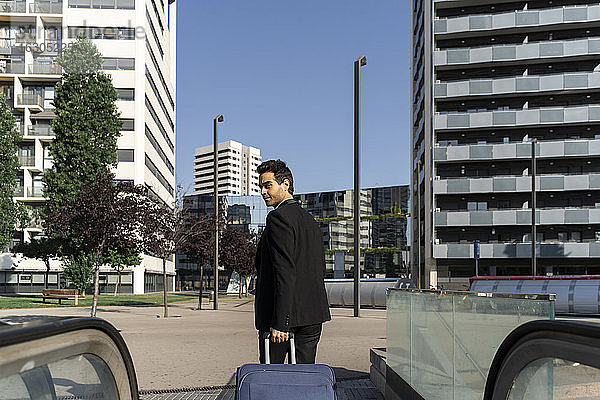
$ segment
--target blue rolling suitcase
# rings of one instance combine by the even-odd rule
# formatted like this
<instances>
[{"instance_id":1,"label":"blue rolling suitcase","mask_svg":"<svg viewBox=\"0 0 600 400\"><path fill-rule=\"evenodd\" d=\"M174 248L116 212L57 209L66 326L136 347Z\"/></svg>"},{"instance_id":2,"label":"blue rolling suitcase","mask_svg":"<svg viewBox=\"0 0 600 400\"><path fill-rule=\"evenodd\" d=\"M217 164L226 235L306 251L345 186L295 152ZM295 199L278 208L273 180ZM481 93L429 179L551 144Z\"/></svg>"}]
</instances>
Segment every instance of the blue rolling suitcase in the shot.
<instances>
[{"instance_id":1,"label":"blue rolling suitcase","mask_svg":"<svg viewBox=\"0 0 600 400\"><path fill-rule=\"evenodd\" d=\"M293 334L290 333L291 358L292 364L269 364L269 348L270 334L264 335L265 345L266 364L246 364L238 368L236 376L236 400L269 400L273 399L300 400L335 400L335 376L331 367L323 364L295 364L295 345Z\"/></svg>"}]
</instances>

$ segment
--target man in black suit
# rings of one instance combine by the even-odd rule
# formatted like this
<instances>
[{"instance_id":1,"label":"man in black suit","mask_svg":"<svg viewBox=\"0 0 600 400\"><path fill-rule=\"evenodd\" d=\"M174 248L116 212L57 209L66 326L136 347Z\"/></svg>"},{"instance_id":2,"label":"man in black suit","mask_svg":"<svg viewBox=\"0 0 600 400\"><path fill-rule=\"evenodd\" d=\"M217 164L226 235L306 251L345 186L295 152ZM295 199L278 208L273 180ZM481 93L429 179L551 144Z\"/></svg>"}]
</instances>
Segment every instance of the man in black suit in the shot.
<instances>
[{"instance_id":1,"label":"man in black suit","mask_svg":"<svg viewBox=\"0 0 600 400\"><path fill-rule=\"evenodd\" d=\"M263 335L266 331L271 333L270 358L272 363L283 363L289 347L288 339L290 331L294 333L296 346L296 359L298 363L315 363L317 345L321 335L322 323L331 319L324 282L325 262L321 230L312 216L293 199L293 178L290 170L282 160L269 160L258 166L257 171L260 175L261 194L267 206L276 207L267 216L266 227L259 241L255 263L257 274L255 305L255 325L259 333L259 356L261 364L265 362Z\"/></svg>"}]
</instances>

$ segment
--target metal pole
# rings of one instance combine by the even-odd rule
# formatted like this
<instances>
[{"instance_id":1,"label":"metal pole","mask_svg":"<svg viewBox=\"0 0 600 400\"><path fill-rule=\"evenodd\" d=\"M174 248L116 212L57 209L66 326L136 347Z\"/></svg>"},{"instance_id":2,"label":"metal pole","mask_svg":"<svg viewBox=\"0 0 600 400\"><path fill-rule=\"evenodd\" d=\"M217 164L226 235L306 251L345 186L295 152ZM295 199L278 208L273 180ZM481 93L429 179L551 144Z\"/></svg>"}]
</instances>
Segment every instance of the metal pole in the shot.
<instances>
[{"instance_id":1,"label":"metal pole","mask_svg":"<svg viewBox=\"0 0 600 400\"><path fill-rule=\"evenodd\" d=\"M532 163L531 167L532 169L531 192L532 214L531 219L532 223L531 230L531 241L532 245L531 250L531 256L532 274L534 277L537 275L536 256L536 189L535 181L536 177L536 153L535 155L537 139L533 138L531 147L532 157Z\"/></svg>"},{"instance_id":2,"label":"metal pole","mask_svg":"<svg viewBox=\"0 0 600 400\"><path fill-rule=\"evenodd\" d=\"M223 115L219 115L213 119L213 153L214 193L214 209L215 225L214 229L215 233L215 242L213 266L214 283L213 304L213 309L218 310L218 284L219 280L218 271L219 262L218 258L219 250L219 213L218 190L218 123L223 121Z\"/></svg>"},{"instance_id":3,"label":"metal pole","mask_svg":"<svg viewBox=\"0 0 600 400\"><path fill-rule=\"evenodd\" d=\"M361 256L360 251L360 68L366 64L366 57L360 56L354 63L354 211L354 302L354 317L360 317L360 260Z\"/></svg>"},{"instance_id":4,"label":"metal pole","mask_svg":"<svg viewBox=\"0 0 600 400\"><path fill-rule=\"evenodd\" d=\"M421 263L420 265L421 257L421 226L420 203L420 182L421 162L420 158L417 162L417 179L416 177L417 185L417 190L416 192L417 202L417 261L416 275L417 281L417 288L420 289L422 288L421 280L422 282L421 273Z\"/></svg>"}]
</instances>

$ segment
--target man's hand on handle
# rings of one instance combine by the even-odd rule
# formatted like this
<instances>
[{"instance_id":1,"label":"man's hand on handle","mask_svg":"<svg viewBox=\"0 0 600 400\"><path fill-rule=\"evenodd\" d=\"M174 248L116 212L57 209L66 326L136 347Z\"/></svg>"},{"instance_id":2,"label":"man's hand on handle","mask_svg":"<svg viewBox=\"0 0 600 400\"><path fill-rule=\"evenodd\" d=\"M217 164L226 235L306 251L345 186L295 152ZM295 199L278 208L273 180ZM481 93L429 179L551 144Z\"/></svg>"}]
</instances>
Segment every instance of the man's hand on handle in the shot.
<instances>
[{"instance_id":1,"label":"man's hand on handle","mask_svg":"<svg viewBox=\"0 0 600 400\"><path fill-rule=\"evenodd\" d=\"M282 343L289 340L289 334L286 332L282 332L277 330L273 328L270 329L271 333L271 341L274 343Z\"/></svg>"}]
</instances>

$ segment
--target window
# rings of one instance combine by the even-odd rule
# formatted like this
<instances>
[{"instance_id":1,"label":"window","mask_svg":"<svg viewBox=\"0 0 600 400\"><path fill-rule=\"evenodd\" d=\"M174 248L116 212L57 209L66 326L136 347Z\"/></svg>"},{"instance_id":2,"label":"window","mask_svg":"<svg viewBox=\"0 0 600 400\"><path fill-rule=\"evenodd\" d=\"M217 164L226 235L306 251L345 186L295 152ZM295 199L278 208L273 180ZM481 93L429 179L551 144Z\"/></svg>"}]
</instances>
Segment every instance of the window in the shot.
<instances>
[{"instance_id":1,"label":"window","mask_svg":"<svg viewBox=\"0 0 600 400\"><path fill-rule=\"evenodd\" d=\"M596 231L598 232L595 232L595 240L596 242L600 242L600 231Z\"/></svg>"},{"instance_id":2,"label":"window","mask_svg":"<svg viewBox=\"0 0 600 400\"><path fill-rule=\"evenodd\" d=\"M122 89L118 88L120 89L116 89L118 94L118 100L127 101L131 101L135 100L135 90L133 89Z\"/></svg>"},{"instance_id":3,"label":"window","mask_svg":"<svg viewBox=\"0 0 600 400\"><path fill-rule=\"evenodd\" d=\"M498 208L501 209L505 209L510 208L510 200L498 200Z\"/></svg>"},{"instance_id":4,"label":"window","mask_svg":"<svg viewBox=\"0 0 600 400\"><path fill-rule=\"evenodd\" d=\"M146 65L146 77L154 93L157 98L164 113L169 122L169 124L172 130L174 130L174 124L170 115L163 101L161 94L159 93L154 81Z\"/></svg>"},{"instance_id":5,"label":"window","mask_svg":"<svg viewBox=\"0 0 600 400\"><path fill-rule=\"evenodd\" d=\"M122 125L121 131L134 131L134 119L121 119Z\"/></svg>"},{"instance_id":6,"label":"window","mask_svg":"<svg viewBox=\"0 0 600 400\"><path fill-rule=\"evenodd\" d=\"M567 242L568 240L568 233L566 232L558 232L558 236L557 237L559 242Z\"/></svg>"},{"instance_id":7,"label":"window","mask_svg":"<svg viewBox=\"0 0 600 400\"><path fill-rule=\"evenodd\" d=\"M117 150L118 162L133 162L134 160L134 150L132 149L119 149Z\"/></svg>"},{"instance_id":8,"label":"window","mask_svg":"<svg viewBox=\"0 0 600 400\"><path fill-rule=\"evenodd\" d=\"M69 8L85 8L108 9L128 9L132 10L135 9L135 0L69 0Z\"/></svg>"},{"instance_id":9,"label":"window","mask_svg":"<svg viewBox=\"0 0 600 400\"><path fill-rule=\"evenodd\" d=\"M467 202L467 210L470 211L486 211L487 209L487 202Z\"/></svg>"},{"instance_id":10,"label":"window","mask_svg":"<svg viewBox=\"0 0 600 400\"><path fill-rule=\"evenodd\" d=\"M148 9L146 9L146 16L152 33L158 48L162 58L163 56L164 58L164 52L160 43L160 41L155 29L155 28L152 22L151 17L148 11Z\"/></svg>"},{"instance_id":11,"label":"window","mask_svg":"<svg viewBox=\"0 0 600 400\"><path fill-rule=\"evenodd\" d=\"M581 232L571 232L570 235L570 241L573 242L581 242Z\"/></svg>"},{"instance_id":12,"label":"window","mask_svg":"<svg viewBox=\"0 0 600 400\"><path fill-rule=\"evenodd\" d=\"M102 70L135 70L135 58L115 58L105 57L103 63Z\"/></svg>"},{"instance_id":13,"label":"window","mask_svg":"<svg viewBox=\"0 0 600 400\"><path fill-rule=\"evenodd\" d=\"M135 39L135 28L123 28L101 27L83 27L79 26L73 27L72 26L68 28L68 38L77 38L80 33L85 34L89 39L133 40Z\"/></svg>"},{"instance_id":14,"label":"window","mask_svg":"<svg viewBox=\"0 0 600 400\"><path fill-rule=\"evenodd\" d=\"M163 125L155 111L147 96L146 96L145 100L146 106L152 117L168 144L171 151L174 151L174 147L171 140L168 135Z\"/></svg>"},{"instance_id":15,"label":"window","mask_svg":"<svg viewBox=\"0 0 600 400\"><path fill-rule=\"evenodd\" d=\"M146 47L149 53L151 59L153 63L155 69L158 75L162 85L165 90L166 93L172 108L173 109L175 108L175 104L172 97L167 84L159 67L157 60L151 47L147 39L146 42Z\"/></svg>"},{"instance_id":16,"label":"window","mask_svg":"<svg viewBox=\"0 0 600 400\"><path fill-rule=\"evenodd\" d=\"M503 139L503 143L505 143L505 144L510 142L510 138L508 137L504 137Z\"/></svg>"}]
</instances>

